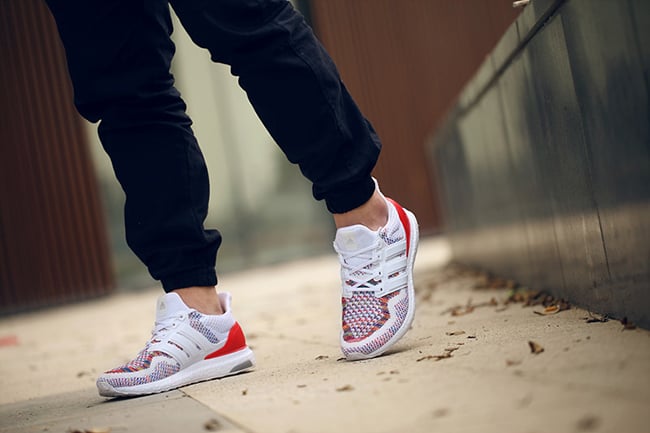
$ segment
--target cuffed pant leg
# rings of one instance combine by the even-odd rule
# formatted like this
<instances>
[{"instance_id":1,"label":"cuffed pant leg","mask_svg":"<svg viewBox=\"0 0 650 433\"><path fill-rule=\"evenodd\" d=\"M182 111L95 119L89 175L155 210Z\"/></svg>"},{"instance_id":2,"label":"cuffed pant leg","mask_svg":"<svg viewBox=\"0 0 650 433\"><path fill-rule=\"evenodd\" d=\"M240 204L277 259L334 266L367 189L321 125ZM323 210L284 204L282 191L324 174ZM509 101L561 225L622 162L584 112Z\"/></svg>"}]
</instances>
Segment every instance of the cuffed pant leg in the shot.
<instances>
[{"instance_id":1,"label":"cuffed pant leg","mask_svg":"<svg viewBox=\"0 0 650 433\"><path fill-rule=\"evenodd\" d=\"M117 177L126 195L125 220L128 245L145 264L153 277L161 281L166 291L189 286L207 286L216 284L215 261L221 238L217 231L204 229L203 222L207 214L209 192L208 177L204 160L190 126L191 122L185 111L185 104L174 87L170 67L175 48L170 38L172 29L168 3L160 0L134 2L130 0L112 1L87 0L83 2L70 2L66 0L47 0L56 21L65 49L75 94L75 103L80 113L91 122L100 121L99 134L103 146L110 157Z\"/></svg>"},{"instance_id":2,"label":"cuffed pant leg","mask_svg":"<svg viewBox=\"0 0 650 433\"><path fill-rule=\"evenodd\" d=\"M378 157L381 144L371 125L363 116L342 82L334 64L301 15L285 0L172 0L171 4L194 42L209 50L214 61L231 65L231 72L236 76L261 120L291 162L298 164L302 172L313 184L313 194L316 199L325 199L328 209L334 213L346 212L366 202L375 190L370 174Z\"/></svg>"}]
</instances>

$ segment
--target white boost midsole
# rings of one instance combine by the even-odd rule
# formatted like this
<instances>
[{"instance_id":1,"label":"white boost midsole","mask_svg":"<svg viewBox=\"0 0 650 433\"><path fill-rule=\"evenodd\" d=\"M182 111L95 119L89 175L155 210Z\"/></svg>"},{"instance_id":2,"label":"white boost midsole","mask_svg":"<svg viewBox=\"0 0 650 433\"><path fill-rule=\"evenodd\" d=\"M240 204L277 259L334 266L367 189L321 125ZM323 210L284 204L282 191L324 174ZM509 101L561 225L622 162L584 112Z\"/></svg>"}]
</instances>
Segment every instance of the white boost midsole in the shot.
<instances>
[{"instance_id":1,"label":"white boost midsole","mask_svg":"<svg viewBox=\"0 0 650 433\"><path fill-rule=\"evenodd\" d=\"M211 359L202 360L193 364L166 378L153 382L145 384L123 387L111 387L109 384L103 383L107 391L116 395L129 395L161 392L202 381L226 376L250 369L255 365L254 353L247 347L236 352ZM247 361L251 364L239 369L234 368L240 365L244 365Z\"/></svg>"}]
</instances>

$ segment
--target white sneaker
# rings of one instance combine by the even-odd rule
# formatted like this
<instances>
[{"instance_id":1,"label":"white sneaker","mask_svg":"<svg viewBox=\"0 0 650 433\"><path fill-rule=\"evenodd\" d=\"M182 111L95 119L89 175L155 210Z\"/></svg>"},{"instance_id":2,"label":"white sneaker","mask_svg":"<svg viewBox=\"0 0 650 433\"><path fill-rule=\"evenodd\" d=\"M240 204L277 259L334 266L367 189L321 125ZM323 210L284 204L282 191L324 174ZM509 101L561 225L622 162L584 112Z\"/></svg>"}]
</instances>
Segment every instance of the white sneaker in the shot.
<instances>
[{"instance_id":1,"label":"white sneaker","mask_svg":"<svg viewBox=\"0 0 650 433\"><path fill-rule=\"evenodd\" d=\"M413 279L413 269L419 237L417 220L413 214L391 199L386 198L389 215L387 224L377 231L373 231L362 225L357 225L338 229L334 243L341 265L342 293L342 329L340 341L342 353L350 360L373 358L383 353L400 339L408 330L414 317L415 301Z\"/></svg>"},{"instance_id":2,"label":"white sneaker","mask_svg":"<svg viewBox=\"0 0 650 433\"><path fill-rule=\"evenodd\" d=\"M239 325L234 319L231 312L231 296L227 293L219 293L219 297L225 313L221 315L205 315L186 306L178 295L172 292L158 298L155 327L152 332L152 337L135 359L100 376L97 381L97 387L100 395L110 397L143 395L167 391L196 382L223 377L252 369L255 362L253 352L247 347L245 337Z\"/></svg>"}]
</instances>

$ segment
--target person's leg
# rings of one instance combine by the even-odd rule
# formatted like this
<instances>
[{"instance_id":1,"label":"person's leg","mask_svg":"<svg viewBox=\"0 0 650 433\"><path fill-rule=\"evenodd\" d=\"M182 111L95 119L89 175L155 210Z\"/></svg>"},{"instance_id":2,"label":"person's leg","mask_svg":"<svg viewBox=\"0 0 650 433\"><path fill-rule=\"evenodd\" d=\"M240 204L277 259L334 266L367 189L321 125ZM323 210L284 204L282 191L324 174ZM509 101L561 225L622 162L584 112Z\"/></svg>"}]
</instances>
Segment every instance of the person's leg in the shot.
<instances>
[{"instance_id":1,"label":"person's leg","mask_svg":"<svg viewBox=\"0 0 650 433\"><path fill-rule=\"evenodd\" d=\"M393 345L408 330L414 314L414 296L412 274L418 236L417 222L414 216L396 203L383 197L370 176L380 150L380 142L369 122L364 118L340 79L334 64L300 14L285 0L224 0L208 2L197 0L171 0L172 6L195 43L209 50L214 61L229 64L260 118L290 161L298 164L302 172L313 184L314 198L325 200L338 228L335 245L341 259L343 303L341 347L347 358L354 359L377 356Z\"/></svg>"},{"instance_id":2,"label":"person's leg","mask_svg":"<svg viewBox=\"0 0 650 433\"><path fill-rule=\"evenodd\" d=\"M169 37L172 30L167 1L132 2L127 0L106 2L93 0L73 4L64 0L47 0L56 20L65 48L78 111L91 122L100 121L98 132L103 146L110 157L117 177L126 194L125 221L128 244L148 268L153 278L161 281L165 291L196 286L214 287L216 283L215 257L222 238L217 231L203 229L209 195L208 176L203 157L191 129L191 121L185 111L185 105L174 87L170 67L174 46ZM212 305L200 296L193 296L207 308L215 308L216 295L212 293ZM200 293L210 291L195 289Z\"/></svg>"},{"instance_id":3,"label":"person's leg","mask_svg":"<svg viewBox=\"0 0 650 433\"><path fill-rule=\"evenodd\" d=\"M316 199L325 199L328 209L333 213L348 212L366 203L373 194L374 184L370 175L379 154L380 142L369 122L365 119L340 79L336 67L303 18L287 0L223 0L207 2L198 0L171 0L172 6L191 37L196 44L209 50L213 61L230 65L232 74L236 76L261 120L291 162L298 164L302 172L313 183L313 192Z\"/></svg>"},{"instance_id":4,"label":"person's leg","mask_svg":"<svg viewBox=\"0 0 650 433\"><path fill-rule=\"evenodd\" d=\"M65 49L75 94L75 103L80 113L92 122L100 121L99 134L103 146L110 157L117 177L126 194L125 219L129 246L147 266L152 276L161 281L166 294L158 302L155 327L151 339L135 359L100 376L97 383L100 394L107 396L147 394L175 388L189 383L228 375L251 368L255 362L241 329L232 316L229 294L216 292L215 256L222 238L217 231L204 229L203 222L206 217L209 191L207 171L201 152L190 128L191 122L185 111L185 105L173 85L173 78L169 70L175 47L169 37L172 30L168 3L164 0L150 0L143 2L89 0L81 3L64 0L47 0L56 21Z\"/></svg>"}]
</instances>

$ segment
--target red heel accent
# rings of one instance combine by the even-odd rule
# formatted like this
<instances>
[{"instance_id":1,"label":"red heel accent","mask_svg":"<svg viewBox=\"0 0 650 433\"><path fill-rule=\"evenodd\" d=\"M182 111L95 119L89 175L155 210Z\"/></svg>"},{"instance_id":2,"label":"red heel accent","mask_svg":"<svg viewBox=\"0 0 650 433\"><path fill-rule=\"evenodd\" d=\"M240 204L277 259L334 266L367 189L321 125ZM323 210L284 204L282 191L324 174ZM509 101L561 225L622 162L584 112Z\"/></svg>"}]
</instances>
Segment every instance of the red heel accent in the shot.
<instances>
[{"instance_id":1,"label":"red heel accent","mask_svg":"<svg viewBox=\"0 0 650 433\"><path fill-rule=\"evenodd\" d=\"M228 354L236 352L246 347L246 341L245 336L239 324L235 322L230 331L227 338L225 345L221 348L207 355L204 359L209 359Z\"/></svg>"},{"instance_id":2,"label":"red heel accent","mask_svg":"<svg viewBox=\"0 0 650 433\"><path fill-rule=\"evenodd\" d=\"M390 202L396 209L400 220L405 230L406 236L406 253L408 257L410 254L410 240L411 230L410 221L403 208L397 202L389 198L385 199Z\"/></svg>"}]
</instances>

